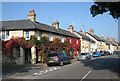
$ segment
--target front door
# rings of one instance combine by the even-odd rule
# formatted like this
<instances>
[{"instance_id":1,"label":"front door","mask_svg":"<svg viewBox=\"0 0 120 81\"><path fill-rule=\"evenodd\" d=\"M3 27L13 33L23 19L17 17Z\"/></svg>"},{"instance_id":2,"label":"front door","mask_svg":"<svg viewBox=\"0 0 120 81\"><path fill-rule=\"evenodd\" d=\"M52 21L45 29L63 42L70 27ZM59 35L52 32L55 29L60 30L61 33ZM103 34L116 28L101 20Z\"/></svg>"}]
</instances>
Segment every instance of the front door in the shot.
<instances>
[{"instance_id":1,"label":"front door","mask_svg":"<svg viewBox=\"0 0 120 81\"><path fill-rule=\"evenodd\" d=\"M31 63L31 49L30 48L26 48L25 51L25 63Z\"/></svg>"}]
</instances>

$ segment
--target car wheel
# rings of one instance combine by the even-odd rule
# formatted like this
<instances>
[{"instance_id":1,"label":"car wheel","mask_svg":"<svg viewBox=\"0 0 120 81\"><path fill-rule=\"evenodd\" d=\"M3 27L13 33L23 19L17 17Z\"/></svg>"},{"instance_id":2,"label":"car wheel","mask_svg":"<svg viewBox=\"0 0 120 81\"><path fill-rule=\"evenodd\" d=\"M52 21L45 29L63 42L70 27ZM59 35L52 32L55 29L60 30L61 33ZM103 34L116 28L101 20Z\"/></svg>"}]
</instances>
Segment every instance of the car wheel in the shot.
<instances>
[{"instance_id":1,"label":"car wheel","mask_svg":"<svg viewBox=\"0 0 120 81\"><path fill-rule=\"evenodd\" d=\"M63 61L60 61L60 64L58 65L63 66Z\"/></svg>"},{"instance_id":2,"label":"car wheel","mask_svg":"<svg viewBox=\"0 0 120 81\"><path fill-rule=\"evenodd\" d=\"M46 65L50 67L52 65L48 64Z\"/></svg>"}]
</instances>

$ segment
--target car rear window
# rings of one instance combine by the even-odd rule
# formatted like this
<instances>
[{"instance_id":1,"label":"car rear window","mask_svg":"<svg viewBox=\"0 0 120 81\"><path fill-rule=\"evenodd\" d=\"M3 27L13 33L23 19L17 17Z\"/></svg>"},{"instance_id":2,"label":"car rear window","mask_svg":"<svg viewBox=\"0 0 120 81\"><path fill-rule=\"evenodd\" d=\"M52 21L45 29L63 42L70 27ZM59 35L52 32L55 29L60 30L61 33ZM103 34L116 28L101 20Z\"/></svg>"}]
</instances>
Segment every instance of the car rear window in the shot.
<instances>
[{"instance_id":1,"label":"car rear window","mask_svg":"<svg viewBox=\"0 0 120 81\"><path fill-rule=\"evenodd\" d=\"M47 55L49 56L47 57L51 57L58 56L58 54L56 53L51 53Z\"/></svg>"},{"instance_id":2,"label":"car rear window","mask_svg":"<svg viewBox=\"0 0 120 81\"><path fill-rule=\"evenodd\" d=\"M81 53L81 55L86 55L86 53Z\"/></svg>"}]
</instances>

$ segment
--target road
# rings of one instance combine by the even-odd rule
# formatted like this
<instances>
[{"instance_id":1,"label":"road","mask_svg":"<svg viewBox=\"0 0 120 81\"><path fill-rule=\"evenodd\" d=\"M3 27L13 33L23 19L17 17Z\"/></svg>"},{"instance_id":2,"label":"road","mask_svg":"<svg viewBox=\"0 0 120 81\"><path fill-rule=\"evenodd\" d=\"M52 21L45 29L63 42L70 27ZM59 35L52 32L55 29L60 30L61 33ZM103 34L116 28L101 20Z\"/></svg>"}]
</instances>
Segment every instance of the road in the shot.
<instances>
[{"instance_id":1,"label":"road","mask_svg":"<svg viewBox=\"0 0 120 81\"><path fill-rule=\"evenodd\" d=\"M75 62L71 64L69 64L62 66L53 66L45 68L41 70L38 69L34 71L32 71L25 73L19 73L9 76L8 76L3 79L55 79L53 80L58 79L70 79L68 80L72 79L73 81L77 80L78 81L90 80L90 79L94 80L93 79L99 80L97 79L101 79L105 80L108 79L110 81L109 79L111 79L115 80L119 79L120 72L119 71L120 67L119 64L120 66L119 60L120 62L120 57L117 57L117 55L109 55L111 56L106 56L98 58L92 58L91 60L79 61Z\"/></svg>"}]
</instances>

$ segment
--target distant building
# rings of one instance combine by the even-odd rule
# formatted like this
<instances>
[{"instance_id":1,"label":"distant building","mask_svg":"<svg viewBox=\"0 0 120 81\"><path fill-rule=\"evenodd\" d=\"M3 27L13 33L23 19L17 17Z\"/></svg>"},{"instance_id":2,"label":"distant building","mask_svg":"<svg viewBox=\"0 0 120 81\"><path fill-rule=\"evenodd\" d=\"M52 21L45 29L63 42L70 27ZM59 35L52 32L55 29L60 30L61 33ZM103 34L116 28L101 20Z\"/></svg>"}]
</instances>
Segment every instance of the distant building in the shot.
<instances>
[{"instance_id":1,"label":"distant building","mask_svg":"<svg viewBox=\"0 0 120 81\"><path fill-rule=\"evenodd\" d=\"M101 39L101 38L94 34L94 32L92 28L89 32L86 32L86 36L90 37L91 39L95 41L95 45L94 49L96 49L93 51L100 51L104 50L104 40Z\"/></svg>"}]
</instances>

